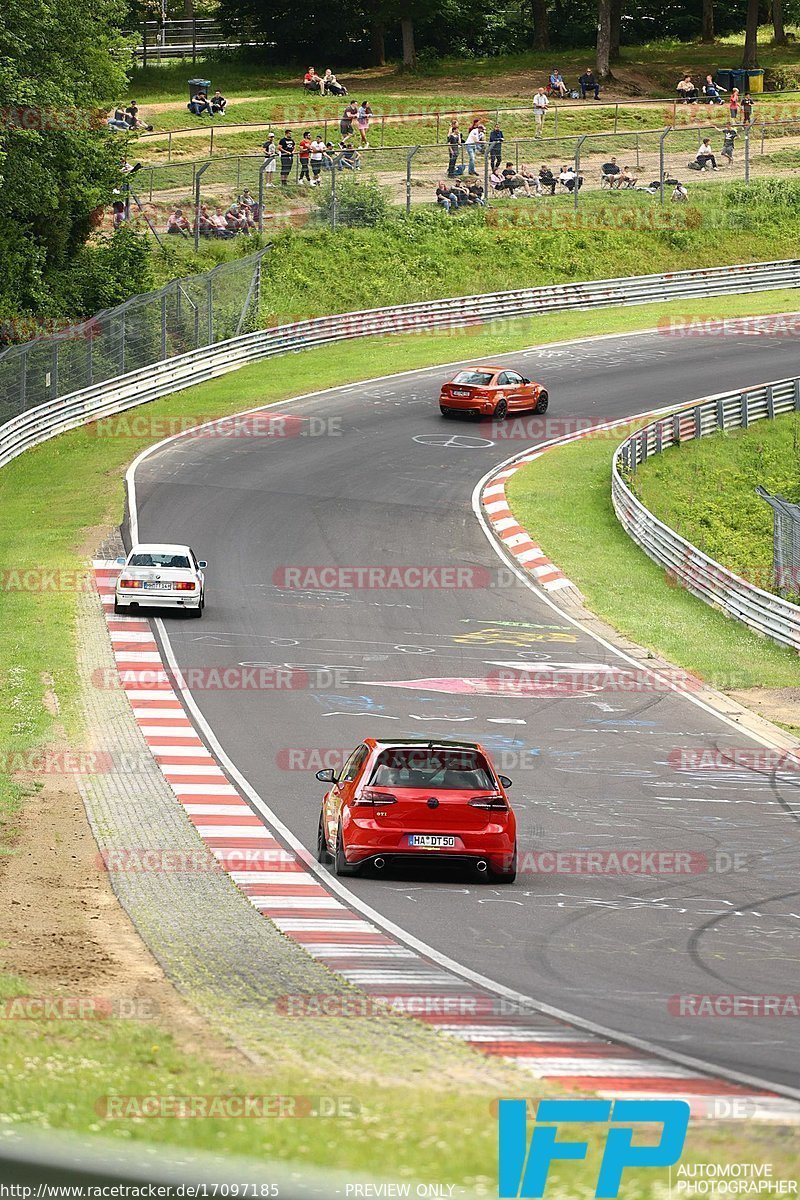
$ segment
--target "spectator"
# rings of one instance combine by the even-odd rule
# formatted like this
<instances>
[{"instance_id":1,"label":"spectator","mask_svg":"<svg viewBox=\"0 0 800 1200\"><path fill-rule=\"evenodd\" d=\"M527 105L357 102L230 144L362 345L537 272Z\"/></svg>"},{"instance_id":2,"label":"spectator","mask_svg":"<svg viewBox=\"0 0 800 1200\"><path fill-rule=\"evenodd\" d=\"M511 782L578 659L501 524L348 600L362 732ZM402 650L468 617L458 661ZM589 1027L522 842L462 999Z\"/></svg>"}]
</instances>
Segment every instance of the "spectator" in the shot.
<instances>
[{"instance_id":1,"label":"spectator","mask_svg":"<svg viewBox=\"0 0 800 1200\"><path fill-rule=\"evenodd\" d=\"M485 139L485 132L484 128L480 123L473 122L473 125L468 134L466 140L465 145L468 158L468 173L473 175L476 174L476 153L479 147L484 147Z\"/></svg>"},{"instance_id":2,"label":"spectator","mask_svg":"<svg viewBox=\"0 0 800 1200\"><path fill-rule=\"evenodd\" d=\"M722 104L723 102L720 93L726 91L722 86L714 82L710 73L706 78L702 91L709 104Z\"/></svg>"},{"instance_id":3,"label":"spectator","mask_svg":"<svg viewBox=\"0 0 800 1200\"><path fill-rule=\"evenodd\" d=\"M274 187L274 179L277 157L277 151L274 134L270 133L267 140L263 145L265 161L264 163L265 177L265 187Z\"/></svg>"},{"instance_id":4,"label":"spectator","mask_svg":"<svg viewBox=\"0 0 800 1200\"><path fill-rule=\"evenodd\" d=\"M229 231L225 216L221 207L216 207L214 215L210 217L210 222L214 230L216 236L225 238L233 235Z\"/></svg>"},{"instance_id":5,"label":"spectator","mask_svg":"<svg viewBox=\"0 0 800 1200\"><path fill-rule=\"evenodd\" d=\"M187 106L189 110L193 115L200 116L205 114L212 115L211 106L206 92L202 90L197 92Z\"/></svg>"},{"instance_id":6,"label":"spectator","mask_svg":"<svg viewBox=\"0 0 800 1200\"><path fill-rule=\"evenodd\" d=\"M618 186L620 181L618 177L622 174L616 159L612 157L610 161L602 165L602 181L607 183L612 188Z\"/></svg>"},{"instance_id":7,"label":"spectator","mask_svg":"<svg viewBox=\"0 0 800 1200\"><path fill-rule=\"evenodd\" d=\"M211 99L211 107L212 115L224 115L227 104L226 99L218 88Z\"/></svg>"},{"instance_id":8,"label":"spectator","mask_svg":"<svg viewBox=\"0 0 800 1200\"><path fill-rule=\"evenodd\" d=\"M299 172L298 183L301 184L305 181L310 185L311 179L309 171L310 149L312 141L310 131L305 132L299 144L299 152L298 154L300 167Z\"/></svg>"},{"instance_id":9,"label":"spectator","mask_svg":"<svg viewBox=\"0 0 800 1200\"><path fill-rule=\"evenodd\" d=\"M338 81L337 77L327 69L325 77L326 81L326 88L328 93L338 97L347 95L348 91L347 87Z\"/></svg>"},{"instance_id":10,"label":"spectator","mask_svg":"<svg viewBox=\"0 0 800 1200\"><path fill-rule=\"evenodd\" d=\"M166 230L167 234L188 237L190 228L188 221L180 208L176 208L170 215L167 221Z\"/></svg>"},{"instance_id":11,"label":"spectator","mask_svg":"<svg viewBox=\"0 0 800 1200\"><path fill-rule=\"evenodd\" d=\"M515 196L517 190L522 190L524 195L530 197L531 193L529 183L514 167L512 162L508 161L502 172L502 180L499 186L498 190L508 190L512 198Z\"/></svg>"},{"instance_id":12,"label":"spectator","mask_svg":"<svg viewBox=\"0 0 800 1200\"><path fill-rule=\"evenodd\" d=\"M633 188L638 184L638 178L633 175L629 166L624 166L617 183L618 188L626 187Z\"/></svg>"},{"instance_id":13,"label":"spectator","mask_svg":"<svg viewBox=\"0 0 800 1200\"><path fill-rule=\"evenodd\" d=\"M247 222L243 212L237 203L233 203L229 208L225 214L225 218L228 230L234 234L247 231Z\"/></svg>"},{"instance_id":14,"label":"spectator","mask_svg":"<svg viewBox=\"0 0 800 1200\"><path fill-rule=\"evenodd\" d=\"M436 187L436 201L439 206L443 207L446 213L450 213L452 206L458 207L458 199L451 186L441 179Z\"/></svg>"},{"instance_id":15,"label":"spectator","mask_svg":"<svg viewBox=\"0 0 800 1200\"><path fill-rule=\"evenodd\" d=\"M316 72L314 67L310 66L304 76L303 83L304 89L308 91L319 92L324 95L324 81Z\"/></svg>"},{"instance_id":16,"label":"spectator","mask_svg":"<svg viewBox=\"0 0 800 1200\"><path fill-rule=\"evenodd\" d=\"M116 230L122 226L126 220L125 205L123 201L118 200L113 202L112 207L112 228Z\"/></svg>"},{"instance_id":17,"label":"spectator","mask_svg":"<svg viewBox=\"0 0 800 1200\"><path fill-rule=\"evenodd\" d=\"M208 211L208 206L205 204L201 204L198 217L199 231L202 236L210 236L215 234L215 229Z\"/></svg>"},{"instance_id":18,"label":"spectator","mask_svg":"<svg viewBox=\"0 0 800 1200\"><path fill-rule=\"evenodd\" d=\"M577 178L574 166L571 163L562 167L558 178L563 187L570 192L574 192L576 185L576 181L579 190L583 182L583 177Z\"/></svg>"},{"instance_id":19,"label":"spectator","mask_svg":"<svg viewBox=\"0 0 800 1200\"><path fill-rule=\"evenodd\" d=\"M290 130L286 129L283 137L279 140L280 154L280 178L281 186L287 186L289 176L293 168L295 143Z\"/></svg>"},{"instance_id":20,"label":"spectator","mask_svg":"<svg viewBox=\"0 0 800 1200\"><path fill-rule=\"evenodd\" d=\"M729 110L731 122L735 123L738 115L740 104L740 94L738 88L733 88L730 93L729 104Z\"/></svg>"},{"instance_id":21,"label":"spectator","mask_svg":"<svg viewBox=\"0 0 800 1200\"><path fill-rule=\"evenodd\" d=\"M579 84L581 92L581 98L585 100L587 92L593 91L595 100L599 99L599 85L595 77L591 68L586 68L585 73L579 77Z\"/></svg>"},{"instance_id":22,"label":"spectator","mask_svg":"<svg viewBox=\"0 0 800 1200\"><path fill-rule=\"evenodd\" d=\"M723 157L727 160L727 164L731 166L733 162L735 141L738 135L737 131L729 122L723 131L723 145L721 153Z\"/></svg>"},{"instance_id":23,"label":"spectator","mask_svg":"<svg viewBox=\"0 0 800 1200\"><path fill-rule=\"evenodd\" d=\"M471 203L482 206L485 205L484 187L477 180L469 186L469 193L471 197Z\"/></svg>"},{"instance_id":24,"label":"spectator","mask_svg":"<svg viewBox=\"0 0 800 1200\"><path fill-rule=\"evenodd\" d=\"M489 144L490 166L491 170L498 170L502 159L502 150L504 138L502 128L497 121L489 135Z\"/></svg>"},{"instance_id":25,"label":"spectator","mask_svg":"<svg viewBox=\"0 0 800 1200\"><path fill-rule=\"evenodd\" d=\"M126 118L126 112L120 107L116 107L112 114L107 120L107 126L111 129L126 132L130 131L131 126Z\"/></svg>"},{"instance_id":26,"label":"spectator","mask_svg":"<svg viewBox=\"0 0 800 1200\"><path fill-rule=\"evenodd\" d=\"M751 126L754 103L749 93L746 93L742 103L743 125L747 127Z\"/></svg>"},{"instance_id":27,"label":"spectator","mask_svg":"<svg viewBox=\"0 0 800 1200\"><path fill-rule=\"evenodd\" d=\"M459 179L454 182L451 186L452 193L456 196L459 207L467 207L472 203L472 199L470 195L469 189L465 183Z\"/></svg>"},{"instance_id":28,"label":"spectator","mask_svg":"<svg viewBox=\"0 0 800 1200\"><path fill-rule=\"evenodd\" d=\"M557 93L562 99L568 95L568 89L558 69L554 68L549 77L550 91Z\"/></svg>"},{"instance_id":29,"label":"spectator","mask_svg":"<svg viewBox=\"0 0 800 1200\"><path fill-rule=\"evenodd\" d=\"M334 160L334 147L333 142L329 141L324 144L324 150L322 156L322 166L323 170L329 171L333 170Z\"/></svg>"},{"instance_id":30,"label":"spectator","mask_svg":"<svg viewBox=\"0 0 800 1200\"><path fill-rule=\"evenodd\" d=\"M121 174L126 175L131 174L134 170L133 165L129 163L127 159L123 158L120 164L120 170Z\"/></svg>"},{"instance_id":31,"label":"spectator","mask_svg":"<svg viewBox=\"0 0 800 1200\"><path fill-rule=\"evenodd\" d=\"M460 146L462 140L457 121L453 120L447 135L446 142L448 150L448 168L447 172L448 178L452 178L456 176L456 168L458 160Z\"/></svg>"},{"instance_id":32,"label":"spectator","mask_svg":"<svg viewBox=\"0 0 800 1200\"><path fill-rule=\"evenodd\" d=\"M340 144L340 153L338 159L338 165L340 169L360 170L360 157L357 151L349 145L347 141L343 140Z\"/></svg>"},{"instance_id":33,"label":"spectator","mask_svg":"<svg viewBox=\"0 0 800 1200\"><path fill-rule=\"evenodd\" d=\"M520 167L519 174L528 184L530 190L532 188L534 194L541 195L541 187L538 172L534 171L531 165L522 163Z\"/></svg>"},{"instance_id":34,"label":"spectator","mask_svg":"<svg viewBox=\"0 0 800 1200\"><path fill-rule=\"evenodd\" d=\"M718 170L715 156L713 152L709 138L705 138L702 143L696 155L696 160L701 171L705 169L710 164L713 171Z\"/></svg>"},{"instance_id":35,"label":"spectator","mask_svg":"<svg viewBox=\"0 0 800 1200\"><path fill-rule=\"evenodd\" d=\"M535 136L542 136L544 122L549 104L548 98L544 88L540 87L534 96L533 101L533 107L535 123Z\"/></svg>"},{"instance_id":36,"label":"spectator","mask_svg":"<svg viewBox=\"0 0 800 1200\"><path fill-rule=\"evenodd\" d=\"M360 143L362 148L369 148L367 136L371 118L373 113L368 100L363 100L357 110L356 121L361 141Z\"/></svg>"},{"instance_id":37,"label":"spectator","mask_svg":"<svg viewBox=\"0 0 800 1200\"><path fill-rule=\"evenodd\" d=\"M680 100L684 103L691 103L695 101L697 97L697 90L690 75L687 74L678 81L676 88Z\"/></svg>"},{"instance_id":38,"label":"spectator","mask_svg":"<svg viewBox=\"0 0 800 1200\"><path fill-rule=\"evenodd\" d=\"M323 164L323 159L326 147L322 136L318 133L311 142L310 147L310 158L312 174L312 186L319 186L320 182L320 175Z\"/></svg>"},{"instance_id":39,"label":"spectator","mask_svg":"<svg viewBox=\"0 0 800 1200\"><path fill-rule=\"evenodd\" d=\"M248 219L248 224L250 224L250 218L254 218L252 222L254 225L258 218L258 202L252 195L249 189L244 189L238 203L243 208Z\"/></svg>"},{"instance_id":40,"label":"spectator","mask_svg":"<svg viewBox=\"0 0 800 1200\"><path fill-rule=\"evenodd\" d=\"M539 189L540 193L547 189L549 189L551 195L555 195L556 185L557 181L549 167L544 164L540 166L538 177L539 181Z\"/></svg>"},{"instance_id":41,"label":"spectator","mask_svg":"<svg viewBox=\"0 0 800 1200\"><path fill-rule=\"evenodd\" d=\"M358 113L358 106L351 100L344 110L340 123L340 134L343 139L349 138L353 132L353 122L356 118Z\"/></svg>"},{"instance_id":42,"label":"spectator","mask_svg":"<svg viewBox=\"0 0 800 1200\"><path fill-rule=\"evenodd\" d=\"M139 114L139 109L135 100L131 100L125 111L125 118L130 128L137 130L145 130L152 133L153 126L141 120Z\"/></svg>"},{"instance_id":43,"label":"spectator","mask_svg":"<svg viewBox=\"0 0 800 1200\"><path fill-rule=\"evenodd\" d=\"M685 186L681 182L676 180L674 183L674 189L671 196L671 200L674 202L683 202L688 200L688 192Z\"/></svg>"}]
</instances>

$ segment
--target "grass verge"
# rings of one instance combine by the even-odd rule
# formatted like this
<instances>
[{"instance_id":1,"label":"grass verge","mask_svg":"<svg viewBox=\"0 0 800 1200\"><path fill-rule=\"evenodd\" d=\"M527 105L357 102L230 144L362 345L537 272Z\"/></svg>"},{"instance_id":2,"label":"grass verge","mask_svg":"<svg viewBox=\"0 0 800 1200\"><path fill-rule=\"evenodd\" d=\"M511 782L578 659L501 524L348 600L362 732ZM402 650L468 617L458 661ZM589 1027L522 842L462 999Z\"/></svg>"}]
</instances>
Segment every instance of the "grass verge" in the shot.
<instances>
[{"instance_id":1,"label":"grass verge","mask_svg":"<svg viewBox=\"0 0 800 1200\"><path fill-rule=\"evenodd\" d=\"M458 1046L434 1051L425 1037L408 1032L406 1048L387 1048L380 1026L336 1027L282 1022L261 1012L265 1047L273 1047L266 1072L222 1070L201 1055L182 1054L166 1029L134 1021L26 1021L24 1039L12 1021L0 1021L0 1079L5 1087L1 1120L7 1127L23 1123L189 1146L382 1173L385 1177L443 1180L495 1194L495 1119L490 1104L498 1095L553 1093ZM87 532L120 519L125 465L173 418L211 418L371 375L373 362L385 373L578 337L651 327L671 311L705 313L707 301L558 315L452 335L379 339L370 345L368 358L359 342L293 355L291 372L277 371L271 360L156 402L140 410L153 420L154 432L131 438L102 438L93 427L76 430L22 456L0 473L0 502L5 517L0 532L0 570L63 572L66 582L84 570ZM7 636L0 644L0 683L9 702L0 708L0 745L9 752L48 742L54 719L44 704L45 678L52 678L71 738L80 738L74 637L76 586L68 585L6 588L3 603ZM273 1120L142 1118L109 1121L97 1113L98 1098L109 1093L138 1095L291 1094L354 1097L361 1108L353 1117ZM728 1161L733 1154L755 1160L771 1158L777 1175L790 1169L791 1153L772 1130L750 1126L734 1130L694 1128L685 1153L699 1161ZM555 1169L572 1196L591 1192L600 1152L597 1133L589 1131L590 1155L583 1166ZM728 314L795 310L796 291L728 298ZM14 813L22 798L18 785L6 775L0 779L4 845L13 849ZM656 1197L665 1182L657 1173L631 1173L622 1197ZM0 978L0 998L28 993L25 981ZM345 1064L330 1046L358 1047Z\"/></svg>"}]
</instances>

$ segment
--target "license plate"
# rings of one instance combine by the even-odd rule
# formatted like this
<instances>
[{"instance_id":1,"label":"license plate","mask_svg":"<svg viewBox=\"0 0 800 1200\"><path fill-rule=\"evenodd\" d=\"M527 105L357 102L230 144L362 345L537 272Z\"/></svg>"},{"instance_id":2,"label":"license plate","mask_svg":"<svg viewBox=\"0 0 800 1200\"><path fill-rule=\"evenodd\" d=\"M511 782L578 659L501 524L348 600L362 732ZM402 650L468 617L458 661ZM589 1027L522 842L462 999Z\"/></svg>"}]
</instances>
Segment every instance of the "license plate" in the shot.
<instances>
[{"instance_id":1,"label":"license plate","mask_svg":"<svg viewBox=\"0 0 800 1200\"><path fill-rule=\"evenodd\" d=\"M410 846L422 848L454 848L456 844L456 840L455 836L449 835L421 835L409 835L408 840Z\"/></svg>"},{"instance_id":2,"label":"license plate","mask_svg":"<svg viewBox=\"0 0 800 1200\"><path fill-rule=\"evenodd\" d=\"M168 581L150 581L144 582L143 586L145 590L171 589L173 585Z\"/></svg>"},{"instance_id":3,"label":"license plate","mask_svg":"<svg viewBox=\"0 0 800 1200\"><path fill-rule=\"evenodd\" d=\"M467 397L471 394L469 390L463 389L457 389L453 388L451 394L454 396Z\"/></svg>"}]
</instances>

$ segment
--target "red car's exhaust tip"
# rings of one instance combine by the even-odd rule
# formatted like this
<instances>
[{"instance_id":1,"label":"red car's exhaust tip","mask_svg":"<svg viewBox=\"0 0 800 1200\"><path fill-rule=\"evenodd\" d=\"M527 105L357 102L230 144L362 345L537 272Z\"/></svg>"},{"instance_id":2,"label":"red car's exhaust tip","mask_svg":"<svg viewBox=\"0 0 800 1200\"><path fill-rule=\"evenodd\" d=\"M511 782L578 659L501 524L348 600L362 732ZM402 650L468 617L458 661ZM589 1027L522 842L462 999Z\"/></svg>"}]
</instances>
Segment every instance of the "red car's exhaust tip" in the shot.
<instances>
[{"instance_id":1,"label":"red car's exhaust tip","mask_svg":"<svg viewBox=\"0 0 800 1200\"><path fill-rule=\"evenodd\" d=\"M479 860L476 864L477 870L481 873L487 872L487 864L485 860Z\"/></svg>"},{"instance_id":2,"label":"red car's exhaust tip","mask_svg":"<svg viewBox=\"0 0 800 1200\"><path fill-rule=\"evenodd\" d=\"M375 859L373 864L376 869L381 870L385 867L385 858L379 857Z\"/></svg>"}]
</instances>

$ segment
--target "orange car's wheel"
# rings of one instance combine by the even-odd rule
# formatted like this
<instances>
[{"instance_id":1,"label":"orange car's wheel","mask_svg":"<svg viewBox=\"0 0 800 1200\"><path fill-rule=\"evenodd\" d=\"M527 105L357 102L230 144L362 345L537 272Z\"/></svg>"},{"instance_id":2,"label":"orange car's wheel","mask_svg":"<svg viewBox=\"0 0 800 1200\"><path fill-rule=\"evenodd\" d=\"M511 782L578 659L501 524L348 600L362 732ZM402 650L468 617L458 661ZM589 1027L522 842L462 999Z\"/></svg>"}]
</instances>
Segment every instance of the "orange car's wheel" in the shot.
<instances>
[{"instance_id":1,"label":"orange car's wheel","mask_svg":"<svg viewBox=\"0 0 800 1200\"><path fill-rule=\"evenodd\" d=\"M503 420L507 415L508 409L506 399L501 399L496 406L493 416L495 420Z\"/></svg>"},{"instance_id":2,"label":"orange car's wheel","mask_svg":"<svg viewBox=\"0 0 800 1200\"><path fill-rule=\"evenodd\" d=\"M534 410L536 414L543 414L548 410L549 398L547 391L542 391L539 396Z\"/></svg>"}]
</instances>

